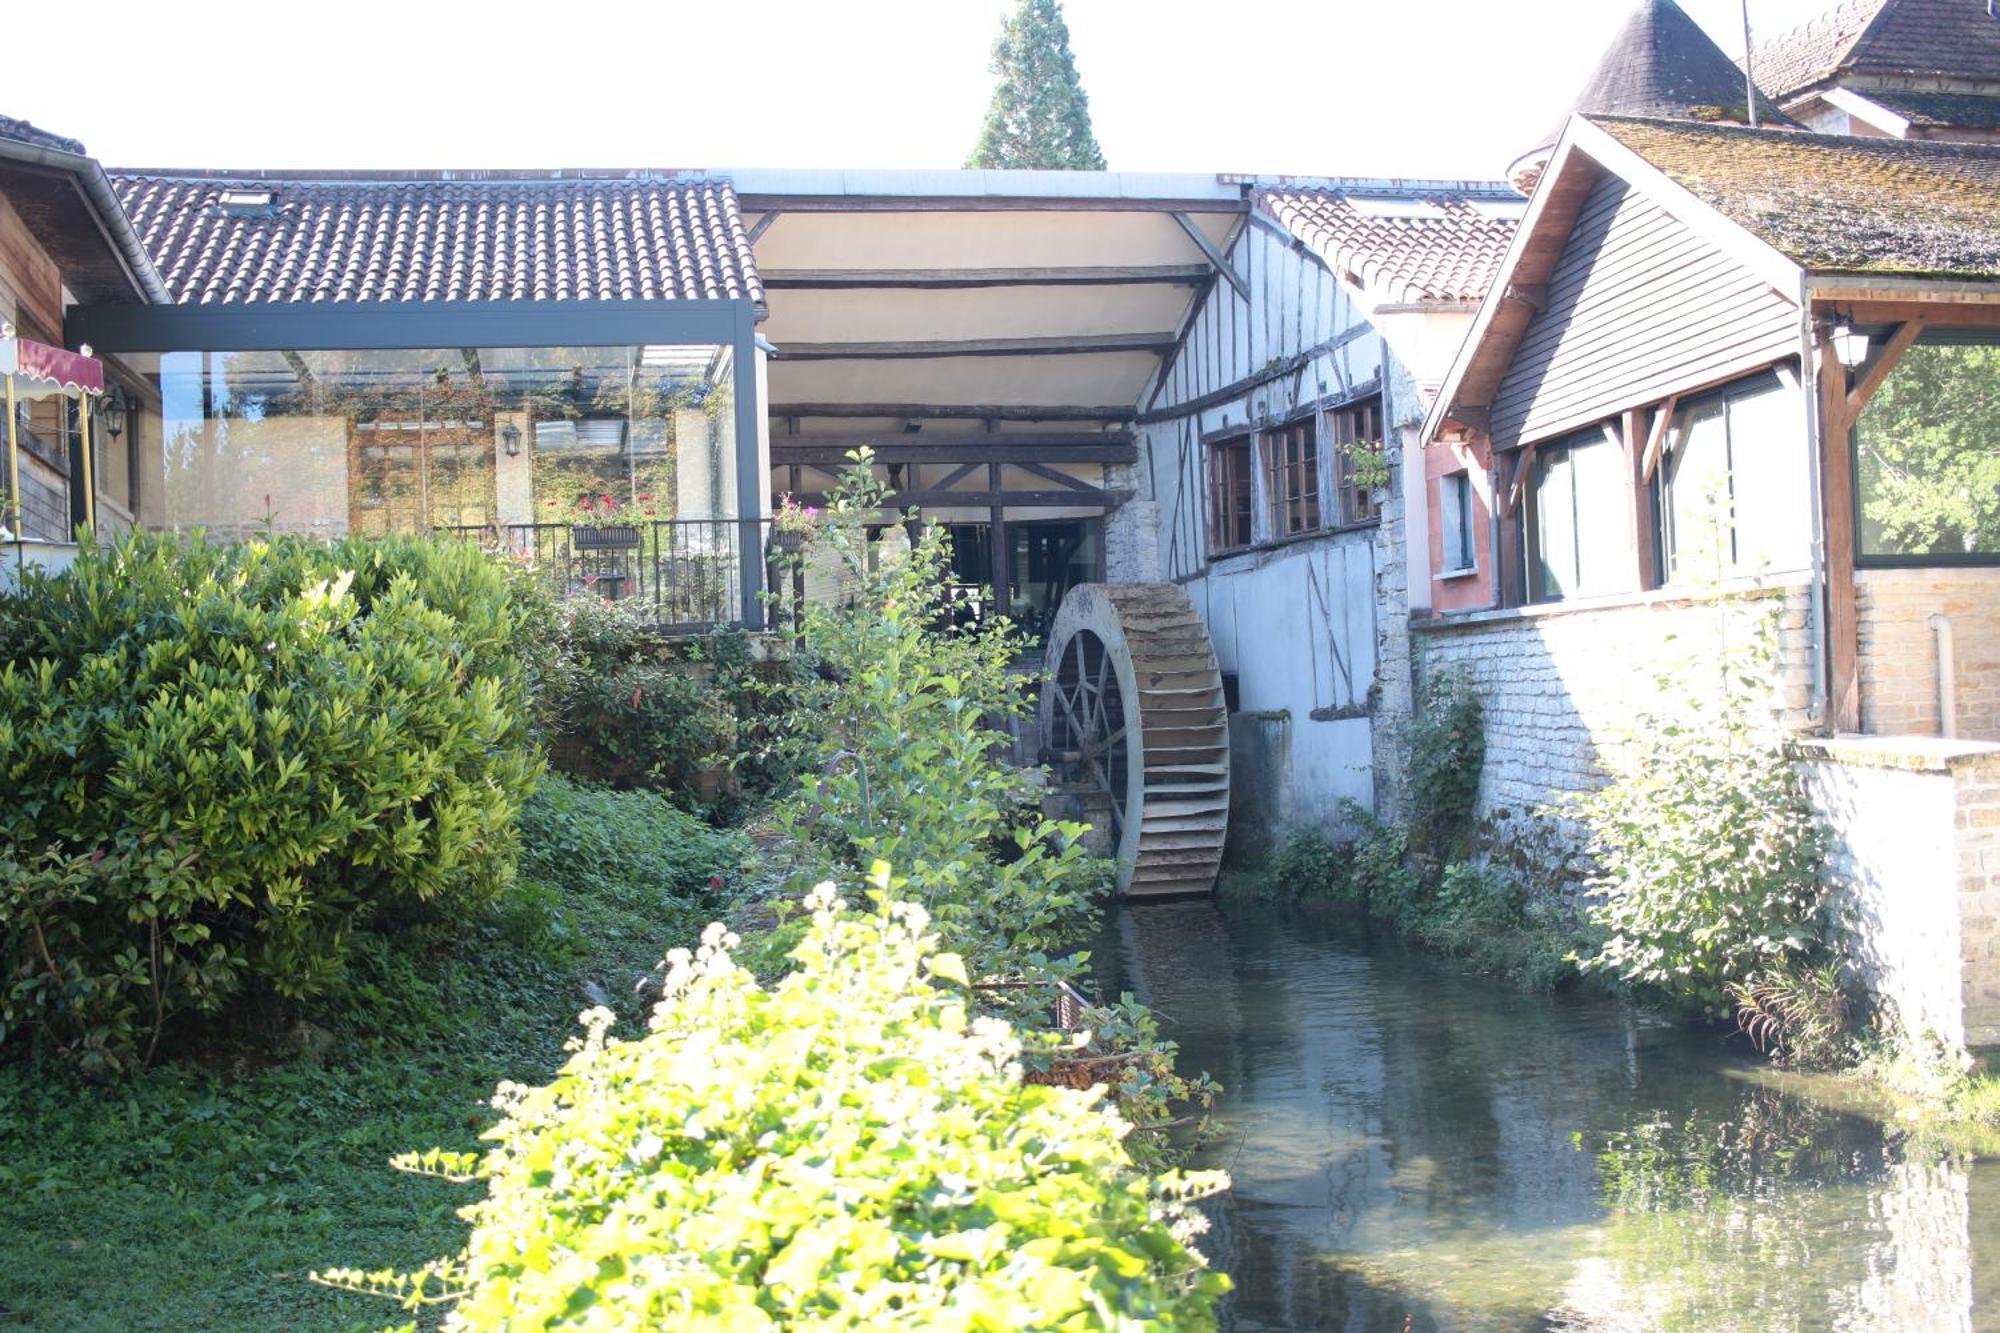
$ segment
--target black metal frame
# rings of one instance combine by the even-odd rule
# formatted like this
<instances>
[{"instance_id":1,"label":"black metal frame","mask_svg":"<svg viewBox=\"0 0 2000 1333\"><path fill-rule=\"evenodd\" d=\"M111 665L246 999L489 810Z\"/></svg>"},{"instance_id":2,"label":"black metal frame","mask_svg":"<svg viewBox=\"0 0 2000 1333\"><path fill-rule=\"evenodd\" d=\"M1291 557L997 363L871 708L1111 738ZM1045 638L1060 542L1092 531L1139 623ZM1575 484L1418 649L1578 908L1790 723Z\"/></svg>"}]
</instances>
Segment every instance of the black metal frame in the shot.
<instances>
[{"instance_id":1,"label":"black metal frame","mask_svg":"<svg viewBox=\"0 0 2000 1333\"><path fill-rule=\"evenodd\" d=\"M65 329L74 346L87 342L106 352L364 350L470 346L515 347L698 343L730 346L733 350L738 504L738 559L741 570L761 570L765 560L759 510L767 485L759 444L765 414L756 367L756 306L748 300L612 300L486 302L221 304L211 305L85 305L71 310ZM745 579L741 590L741 621L750 628L762 628L765 611L757 581Z\"/></svg>"}]
</instances>

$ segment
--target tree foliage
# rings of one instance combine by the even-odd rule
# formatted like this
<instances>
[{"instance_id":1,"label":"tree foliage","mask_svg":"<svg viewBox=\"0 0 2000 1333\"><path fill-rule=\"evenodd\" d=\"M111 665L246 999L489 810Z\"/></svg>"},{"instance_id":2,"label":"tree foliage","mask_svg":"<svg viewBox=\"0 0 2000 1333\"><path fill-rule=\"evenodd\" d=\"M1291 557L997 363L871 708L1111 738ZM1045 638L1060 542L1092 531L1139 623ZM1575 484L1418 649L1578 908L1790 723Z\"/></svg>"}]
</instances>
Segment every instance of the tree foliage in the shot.
<instances>
[{"instance_id":1,"label":"tree foliage","mask_svg":"<svg viewBox=\"0 0 2000 1333\"><path fill-rule=\"evenodd\" d=\"M1859 468L1864 550L1880 554L1941 555L2000 552L2000 346L1919 345L1909 350L1865 409L1859 427Z\"/></svg>"},{"instance_id":2,"label":"tree foliage","mask_svg":"<svg viewBox=\"0 0 2000 1333\"><path fill-rule=\"evenodd\" d=\"M1106 164L1092 129L1087 99L1070 50L1068 30L1058 0L1020 0L1015 12L1006 19L994 48L991 70L998 80L980 137L966 165L976 169L1032 169L1103 170Z\"/></svg>"},{"instance_id":3,"label":"tree foliage","mask_svg":"<svg viewBox=\"0 0 2000 1333\"><path fill-rule=\"evenodd\" d=\"M463 1254L414 1273L335 1271L322 1280L397 1296L411 1307L450 1302L446 1329L571 1327L709 1329L1207 1329L1227 1278L1208 1270L1189 1243L1200 1224L1185 1202L1222 1184L1219 1176L1147 1176L1133 1168L1120 1142L1128 1128L1091 1093L1022 1082L1020 1042L1005 1023L968 1013L964 963L940 948L923 908L889 901L887 869L877 867L874 910L851 912L826 883L806 900L812 921L787 975L767 990L731 958L734 937L711 925L698 951L674 951L648 1034L631 1041L611 1036L608 1010L584 1015L587 1033L560 1074L544 1087L505 1085L495 1103L505 1114L483 1159L427 1152L403 1160L407 1170L484 1179L487 1195L466 1210L474 1228Z\"/></svg>"}]
</instances>

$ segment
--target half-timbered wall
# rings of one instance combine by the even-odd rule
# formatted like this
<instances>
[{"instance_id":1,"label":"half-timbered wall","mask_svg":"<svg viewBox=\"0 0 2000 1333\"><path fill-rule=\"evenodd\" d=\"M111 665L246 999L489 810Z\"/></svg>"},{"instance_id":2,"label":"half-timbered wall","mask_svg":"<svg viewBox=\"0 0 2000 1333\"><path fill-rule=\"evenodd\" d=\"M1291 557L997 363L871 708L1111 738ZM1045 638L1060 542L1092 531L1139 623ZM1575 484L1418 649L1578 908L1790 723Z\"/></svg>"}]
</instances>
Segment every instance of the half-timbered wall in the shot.
<instances>
[{"instance_id":1,"label":"half-timbered wall","mask_svg":"<svg viewBox=\"0 0 2000 1333\"><path fill-rule=\"evenodd\" d=\"M1259 220L1243 229L1227 257L1248 288L1247 298L1222 280L1211 287L1138 417L1137 510L1157 522L1160 575L1185 585L1209 626L1223 671L1236 676L1238 708L1232 722L1235 828L1254 842L1291 823L1335 820L1343 798L1372 808L1389 777L1375 760L1395 718L1407 713L1408 680L1406 572L1401 552L1402 506L1391 494L1378 521L1341 527L1336 491L1337 461L1323 413L1379 394L1393 458L1403 424L1421 415L1411 384L1345 288L1319 262ZM1218 555L1209 550L1206 445L1210 440L1302 420L1316 421L1322 529L1286 538L1271 533L1263 458L1253 444L1253 541L1249 549Z\"/></svg>"},{"instance_id":2,"label":"half-timbered wall","mask_svg":"<svg viewBox=\"0 0 2000 1333\"><path fill-rule=\"evenodd\" d=\"M1529 324L1491 407L1491 432L1495 447L1505 449L1590 426L1622 410L1713 384L1798 353L1798 307L1761 277L1616 177L1607 174L1589 193L1547 287L1546 304Z\"/></svg>"}]
</instances>

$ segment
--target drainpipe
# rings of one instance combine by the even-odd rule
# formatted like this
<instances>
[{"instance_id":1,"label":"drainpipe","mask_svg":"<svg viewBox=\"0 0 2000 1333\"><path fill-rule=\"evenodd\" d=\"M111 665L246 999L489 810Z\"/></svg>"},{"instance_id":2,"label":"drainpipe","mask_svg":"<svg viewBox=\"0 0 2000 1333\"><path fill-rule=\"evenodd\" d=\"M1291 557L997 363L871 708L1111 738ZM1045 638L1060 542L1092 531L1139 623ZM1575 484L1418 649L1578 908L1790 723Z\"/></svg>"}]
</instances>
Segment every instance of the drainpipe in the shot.
<instances>
[{"instance_id":1,"label":"drainpipe","mask_svg":"<svg viewBox=\"0 0 2000 1333\"><path fill-rule=\"evenodd\" d=\"M1805 403L1808 497L1810 512L1808 631L1812 682L1809 721L1816 726L1825 720L1831 688L1829 656L1826 643L1825 600L1827 586L1825 544L1826 540L1821 449L1824 426L1818 352L1807 273L1801 271L1798 284L1800 381Z\"/></svg>"},{"instance_id":2,"label":"drainpipe","mask_svg":"<svg viewBox=\"0 0 2000 1333\"><path fill-rule=\"evenodd\" d=\"M1935 636L1937 671L1937 692L1939 708L1939 735L1947 739L1956 736L1955 650L1951 620L1941 612L1930 617L1930 624Z\"/></svg>"}]
</instances>

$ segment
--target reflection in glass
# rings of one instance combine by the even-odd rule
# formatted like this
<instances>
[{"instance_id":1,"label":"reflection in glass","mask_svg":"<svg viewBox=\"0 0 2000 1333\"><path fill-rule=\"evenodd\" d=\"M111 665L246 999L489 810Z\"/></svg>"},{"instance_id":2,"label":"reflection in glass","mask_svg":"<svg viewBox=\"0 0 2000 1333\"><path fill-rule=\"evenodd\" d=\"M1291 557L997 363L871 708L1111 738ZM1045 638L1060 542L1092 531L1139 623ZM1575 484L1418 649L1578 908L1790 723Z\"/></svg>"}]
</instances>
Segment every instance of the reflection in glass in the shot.
<instances>
[{"instance_id":1,"label":"reflection in glass","mask_svg":"<svg viewBox=\"0 0 2000 1333\"><path fill-rule=\"evenodd\" d=\"M1860 512L1860 549L1863 555L1952 558L2000 556L2000 345L1920 344L1909 349L1862 412L1857 428L1856 480Z\"/></svg>"}]
</instances>

